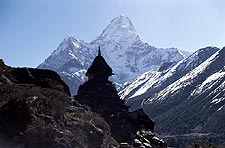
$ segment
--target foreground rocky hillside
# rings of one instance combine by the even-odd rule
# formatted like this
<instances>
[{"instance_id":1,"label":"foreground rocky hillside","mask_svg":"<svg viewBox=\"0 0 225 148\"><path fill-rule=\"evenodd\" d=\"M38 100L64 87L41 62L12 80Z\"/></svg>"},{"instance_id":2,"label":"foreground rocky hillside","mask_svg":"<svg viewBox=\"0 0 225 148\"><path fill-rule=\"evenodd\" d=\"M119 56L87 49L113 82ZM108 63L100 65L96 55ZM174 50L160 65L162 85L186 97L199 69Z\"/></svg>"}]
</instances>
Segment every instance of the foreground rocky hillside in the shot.
<instances>
[{"instance_id":1,"label":"foreground rocky hillside","mask_svg":"<svg viewBox=\"0 0 225 148\"><path fill-rule=\"evenodd\" d=\"M3 148L60 148L82 148L119 147L116 141L111 137L109 125L100 116L79 104L75 104L71 106L68 87L65 84L55 72L47 70L42 70L26 68L12 68L5 65L1 59L0 64L0 139L0 147Z\"/></svg>"}]
</instances>

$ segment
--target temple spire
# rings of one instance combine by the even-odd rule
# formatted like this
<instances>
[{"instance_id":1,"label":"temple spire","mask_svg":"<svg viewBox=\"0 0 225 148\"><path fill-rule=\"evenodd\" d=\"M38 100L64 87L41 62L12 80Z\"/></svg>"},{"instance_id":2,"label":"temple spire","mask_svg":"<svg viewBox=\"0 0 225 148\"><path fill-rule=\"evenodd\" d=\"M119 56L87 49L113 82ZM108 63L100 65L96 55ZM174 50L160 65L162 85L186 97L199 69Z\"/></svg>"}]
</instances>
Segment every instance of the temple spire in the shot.
<instances>
[{"instance_id":1,"label":"temple spire","mask_svg":"<svg viewBox=\"0 0 225 148\"><path fill-rule=\"evenodd\" d=\"M98 51L98 56L102 56L101 55L100 45Z\"/></svg>"}]
</instances>

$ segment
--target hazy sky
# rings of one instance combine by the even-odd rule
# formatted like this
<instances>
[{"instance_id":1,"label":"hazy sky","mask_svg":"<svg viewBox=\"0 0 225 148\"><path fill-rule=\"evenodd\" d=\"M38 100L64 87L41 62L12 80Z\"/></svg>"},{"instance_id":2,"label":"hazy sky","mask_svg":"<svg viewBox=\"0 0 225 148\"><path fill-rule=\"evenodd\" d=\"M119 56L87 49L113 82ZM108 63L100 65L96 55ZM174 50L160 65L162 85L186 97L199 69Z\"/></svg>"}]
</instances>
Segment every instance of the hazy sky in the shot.
<instances>
[{"instance_id":1,"label":"hazy sky","mask_svg":"<svg viewBox=\"0 0 225 148\"><path fill-rule=\"evenodd\" d=\"M89 42L95 39L110 22L114 18L122 14L129 17L137 31L144 40L153 46L166 48L167 47L175 47L183 50L194 51L200 48L208 46L215 46L222 48L225 44L225 0L0 0L0 56L8 65L15 66L26 66L35 67L44 61L66 36L73 34L79 39Z\"/></svg>"}]
</instances>

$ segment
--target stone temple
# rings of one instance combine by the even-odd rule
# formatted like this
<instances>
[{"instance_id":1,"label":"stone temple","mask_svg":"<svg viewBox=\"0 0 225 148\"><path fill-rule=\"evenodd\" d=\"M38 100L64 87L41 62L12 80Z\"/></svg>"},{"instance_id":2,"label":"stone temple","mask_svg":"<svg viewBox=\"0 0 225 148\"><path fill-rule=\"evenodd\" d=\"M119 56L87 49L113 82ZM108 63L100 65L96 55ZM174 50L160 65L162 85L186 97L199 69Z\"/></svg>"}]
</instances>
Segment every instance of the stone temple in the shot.
<instances>
[{"instance_id":1,"label":"stone temple","mask_svg":"<svg viewBox=\"0 0 225 148\"><path fill-rule=\"evenodd\" d=\"M146 140L146 137L150 141L149 137L153 137L154 122L144 113L142 109L137 110L133 112L129 112L129 107L125 105L124 100L121 100L118 94L115 86L112 82L107 79L113 75L112 69L107 63L101 54L101 51L99 47L98 53L93 62L91 66L87 69L86 76L88 77L88 81L83 84L79 87L77 95L74 98L75 102L79 103L83 105L88 105L91 109L93 111L99 114L107 121L110 126L112 136L120 143L128 143L134 145L139 136L139 141ZM144 131L144 135L139 135Z\"/></svg>"}]
</instances>

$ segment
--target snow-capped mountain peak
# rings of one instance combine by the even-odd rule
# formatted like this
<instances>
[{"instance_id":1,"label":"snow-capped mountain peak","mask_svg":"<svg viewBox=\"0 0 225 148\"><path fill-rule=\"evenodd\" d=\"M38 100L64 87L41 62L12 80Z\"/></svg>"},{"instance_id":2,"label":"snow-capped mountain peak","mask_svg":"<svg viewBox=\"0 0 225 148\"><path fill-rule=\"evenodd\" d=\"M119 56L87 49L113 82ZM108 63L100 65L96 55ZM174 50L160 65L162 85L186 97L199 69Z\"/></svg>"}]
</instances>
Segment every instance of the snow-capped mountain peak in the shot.
<instances>
[{"instance_id":1,"label":"snow-capped mountain peak","mask_svg":"<svg viewBox=\"0 0 225 148\"><path fill-rule=\"evenodd\" d=\"M136 32L136 31L130 19L126 16L121 15L118 17L114 18L108 26L107 29L111 30L113 29L117 29L115 28L120 29L124 29L128 30L132 32Z\"/></svg>"},{"instance_id":2,"label":"snow-capped mountain peak","mask_svg":"<svg viewBox=\"0 0 225 148\"><path fill-rule=\"evenodd\" d=\"M57 49L51 54L56 55L57 55L61 52L65 50L69 50L70 49L65 47L68 46L74 46L76 48L80 48L80 41L73 35L69 35L65 37L63 41L62 41Z\"/></svg>"},{"instance_id":3,"label":"snow-capped mountain peak","mask_svg":"<svg viewBox=\"0 0 225 148\"><path fill-rule=\"evenodd\" d=\"M87 43L81 40L78 40L74 35L70 35L64 38L64 39L59 45L57 49L53 51L53 53L45 60L46 61L37 67L45 69L51 69L57 71L66 63L72 60L76 60L84 66L85 65L86 57L92 57L89 53L89 48L87 47Z\"/></svg>"},{"instance_id":4,"label":"snow-capped mountain peak","mask_svg":"<svg viewBox=\"0 0 225 148\"><path fill-rule=\"evenodd\" d=\"M100 36L97 37L97 39L90 43L92 44L96 44L96 43L100 46L102 46L103 43L111 43L115 44L120 43L124 43L124 42L128 45L126 46L130 46L134 43L138 41L144 42L143 41L139 35L137 34L135 29L130 19L126 16L124 16L120 15L120 16L113 19L110 23L103 31Z\"/></svg>"}]
</instances>

